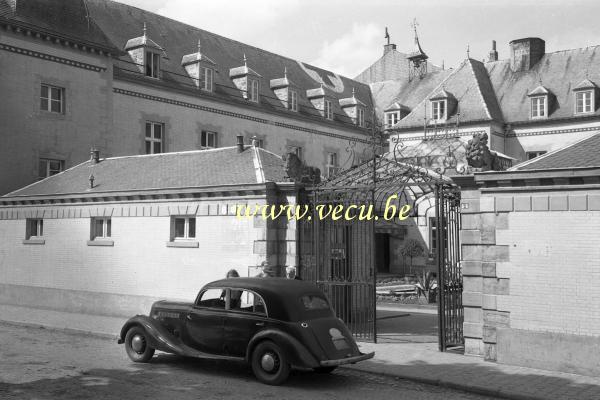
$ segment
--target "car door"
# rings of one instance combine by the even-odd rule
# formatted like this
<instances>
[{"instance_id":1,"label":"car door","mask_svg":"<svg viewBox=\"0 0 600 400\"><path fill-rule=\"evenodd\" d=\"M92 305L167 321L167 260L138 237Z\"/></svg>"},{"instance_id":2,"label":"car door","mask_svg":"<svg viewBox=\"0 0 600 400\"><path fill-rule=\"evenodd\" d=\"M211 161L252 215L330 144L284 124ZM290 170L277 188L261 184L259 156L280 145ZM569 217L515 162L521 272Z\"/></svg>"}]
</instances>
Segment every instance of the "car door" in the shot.
<instances>
[{"instance_id":1,"label":"car door","mask_svg":"<svg viewBox=\"0 0 600 400\"><path fill-rule=\"evenodd\" d=\"M214 354L223 354L224 318L226 313L225 306L225 290L220 288L211 288L202 292L195 303L186 316L186 331L184 337L186 344L202 352Z\"/></svg>"},{"instance_id":2,"label":"car door","mask_svg":"<svg viewBox=\"0 0 600 400\"><path fill-rule=\"evenodd\" d=\"M229 355L239 357L244 357L249 342L254 335L266 326L268 321L266 306L261 296L252 291L231 289L230 294L230 307L224 322L224 352Z\"/></svg>"}]
</instances>

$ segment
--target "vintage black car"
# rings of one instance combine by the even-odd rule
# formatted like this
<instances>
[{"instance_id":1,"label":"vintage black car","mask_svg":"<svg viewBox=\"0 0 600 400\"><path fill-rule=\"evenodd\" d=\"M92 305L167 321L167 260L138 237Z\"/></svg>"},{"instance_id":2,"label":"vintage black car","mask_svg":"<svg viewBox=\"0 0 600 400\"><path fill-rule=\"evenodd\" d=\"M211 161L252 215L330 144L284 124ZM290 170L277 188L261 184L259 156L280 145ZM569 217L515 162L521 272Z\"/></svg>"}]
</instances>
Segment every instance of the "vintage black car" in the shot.
<instances>
[{"instance_id":1,"label":"vintage black car","mask_svg":"<svg viewBox=\"0 0 600 400\"><path fill-rule=\"evenodd\" d=\"M134 362L148 362L157 350L184 356L215 359L239 360L250 364L256 377L263 383L277 385L286 380L292 367L313 369L318 372L331 372L339 365L353 363L374 357L374 353L364 354L360 352L350 332L341 320L336 318L325 295L313 284L303 281L278 278L233 278L212 282L201 290L193 304L162 301L154 303L149 316L138 315L128 320L122 328L118 343L124 343L128 355Z\"/></svg>"}]
</instances>

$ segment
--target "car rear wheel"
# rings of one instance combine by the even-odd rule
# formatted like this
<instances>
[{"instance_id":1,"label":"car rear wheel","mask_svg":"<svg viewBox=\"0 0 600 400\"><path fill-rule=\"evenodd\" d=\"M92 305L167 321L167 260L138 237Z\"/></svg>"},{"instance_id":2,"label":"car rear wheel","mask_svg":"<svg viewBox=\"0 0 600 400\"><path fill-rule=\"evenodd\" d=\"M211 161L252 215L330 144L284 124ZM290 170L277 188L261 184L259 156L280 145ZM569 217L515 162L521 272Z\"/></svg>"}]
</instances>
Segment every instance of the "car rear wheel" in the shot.
<instances>
[{"instance_id":1,"label":"car rear wheel","mask_svg":"<svg viewBox=\"0 0 600 400\"><path fill-rule=\"evenodd\" d=\"M263 341L256 346L252 354L252 358L251 363L253 371L257 379L263 383L271 385L280 385L288 378L290 370L290 365L285 354L278 345L270 341Z\"/></svg>"},{"instance_id":2,"label":"car rear wheel","mask_svg":"<svg viewBox=\"0 0 600 400\"><path fill-rule=\"evenodd\" d=\"M132 361L137 362L148 362L153 356L155 352L155 349L149 346L147 334L143 328L138 326L134 326L128 330L125 339L125 346L127 354Z\"/></svg>"},{"instance_id":3,"label":"car rear wheel","mask_svg":"<svg viewBox=\"0 0 600 400\"><path fill-rule=\"evenodd\" d=\"M314 368L314 370L315 372L325 374L333 372L337 367L338 366L327 366L325 367L320 367Z\"/></svg>"}]
</instances>

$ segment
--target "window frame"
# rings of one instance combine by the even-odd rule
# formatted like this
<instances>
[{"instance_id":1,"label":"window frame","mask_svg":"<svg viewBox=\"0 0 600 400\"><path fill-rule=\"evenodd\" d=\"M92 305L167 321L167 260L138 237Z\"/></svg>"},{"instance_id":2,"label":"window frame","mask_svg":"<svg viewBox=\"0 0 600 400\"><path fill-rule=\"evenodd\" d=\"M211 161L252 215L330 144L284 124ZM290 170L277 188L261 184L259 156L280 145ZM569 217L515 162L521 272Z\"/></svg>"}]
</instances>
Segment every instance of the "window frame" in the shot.
<instances>
[{"instance_id":1,"label":"window frame","mask_svg":"<svg viewBox=\"0 0 600 400\"><path fill-rule=\"evenodd\" d=\"M38 161L38 178L41 180L57 174L64 171L64 167L65 161L58 159L53 159L41 157ZM54 169L55 173L52 173L53 169L51 169L51 163L58 163L59 165L58 170ZM43 177L41 173L42 169L42 163L46 163L44 169L45 173Z\"/></svg>"},{"instance_id":2,"label":"window frame","mask_svg":"<svg viewBox=\"0 0 600 400\"><path fill-rule=\"evenodd\" d=\"M398 123L400 119L400 112L398 111L387 111L389 112L384 112L384 116L385 126L387 129L391 129L394 125ZM393 121L390 125L390 119L394 120Z\"/></svg>"},{"instance_id":3,"label":"window frame","mask_svg":"<svg viewBox=\"0 0 600 400\"><path fill-rule=\"evenodd\" d=\"M205 66L199 66L200 86L199 84L200 89L209 92L213 92L214 78L214 71L212 68Z\"/></svg>"},{"instance_id":4,"label":"window frame","mask_svg":"<svg viewBox=\"0 0 600 400\"><path fill-rule=\"evenodd\" d=\"M201 132L200 145L201 149L209 149L218 148L218 133L213 131L209 131L203 130ZM209 145L210 140L208 139L212 137L212 141L213 145Z\"/></svg>"},{"instance_id":5,"label":"window frame","mask_svg":"<svg viewBox=\"0 0 600 400\"><path fill-rule=\"evenodd\" d=\"M532 96L530 99L530 113L531 119L543 119L548 117L548 96L544 95L540 96ZM540 111L544 113L540 115Z\"/></svg>"},{"instance_id":6,"label":"window frame","mask_svg":"<svg viewBox=\"0 0 600 400\"><path fill-rule=\"evenodd\" d=\"M329 120L333 120L333 116L332 103L330 100L324 99L324 117Z\"/></svg>"},{"instance_id":7,"label":"window frame","mask_svg":"<svg viewBox=\"0 0 600 400\"><path fill-rule=\"evenodd\" d=\"M112 217L90 217L90 237L86 244L89 246L114 246L114 242L112 239ZM96 234L97 222L101 222L102 228L102 232L101 236Z\"/></svg>"},{"instance_id":8,"label":"window frame","mask_svg":"<svg viewBox=\"0 0 600 400\"><path fill-rule=\"evenodd\" d=\"M198 231L197 229L198 223L196 214L191 215L181 214L170 216L170 233L169 240L167 243L167 247L185 247L189 248L191 247L198 248L199 244L197 236ZM184 220L183 232L184 236L177 236L177 221L182 219ZM194 220L193 227L193 236L190 235L190 221Z\"/></svg>"},{"instance_id":9,"label":"window frame","mask_svg":"<svg viewBox=\"0 0 600 400\"><path fill-rule=\"evenodd\" d=\"M151 50L145 49L144 54L144 72L145 76L151 78L156 79L160 79L161 63L160 54Z\"/></svg>"},{"instance_id":10,"label":"window frame","mask_svg":"<svg viewBox=\"0 0 600 400\"><path fill-rule=\"evenodd\" d=\"M26 218L25 221L26 224L25 229L25 239L21 242L24 244L45 245L44 228L44 218Z\"/></svg>"},{"instance_id":11,"label":"window frame","mask_svg":"<svg viewBox=\"0 0 600 400\"><path fill-rule=\"evenodd\" d=\"M526 160L531 160L547 153L547 151L543 151L541 150L539 151L526 151Z\"/></svg>"},{"instance_id":12,"label":"window frame","mask_svg":"<svg viewBox=\"0 0 600 400\"><path fill-rule=\"evenodd\" d=\"M259 81L258 79L249 79L250 92L249 101L257 103L259 103L259 92L260 88Z\"/></svg>"},{"instance_id":13,"label":"window frame","mask_svg":"<svg viewBox=\"0 0 600 400\"><path fill-rule=\"evenodd\" d=\"M144 134L145 154L160 154L165 152L164 149L165 124L160 122L150 121L146 121ZM161 134L159 139L156 138L156 126L160 126L161 130ZM157 142L160 146L160 151L156 152L155 149L155 145ZM151 136L148 136L148 126L150 126L150 132ZM148 152L148 142L150 145L150 152Z\"/></svg>"},{"instance_id":14,"label":"window frame","mask_svg":"<svg viewBox=\"0 0 600 400\"><path fill-rule=\"evenodd\" d=\"M326 163L327 178L329 178L333 176L339 172L340 168L338 165L338 156L337 152L328 152L327 155L327 165Z\"/></svg>"},{"instance_id":15,"label":"window frame","mask_svg":"<svg viewBox=\"0 0 600 400\"><path fill-rule=\"evenodd\" d=\"M65 106L65 88L45 83L41 83L40 88L40 109L41 111L55 114L64 115L66 107ZM53 89L58 91L60 99L53 98ZM52 104L59 104L60 110L56 111L52 109ZM44 97L44 87L47 91L46 97ZM46 106L44 108L44 101L46 102Z\"/></svg>"},{"instance_id":16,"label":"window frame","mask_svg":"<svg viewBox=\"0 0 600 400\"><path fill-rule=\"evenodd\" d=\"M236 287L227 287L223 289L226 290L226 310L229 311L243 314L244 315L253 315L257 316L268 317L268 309L263 297L254 291L249 289ZM260 301L264 307L264 312L259 312L255 310L257 303L255 299L253 306L253 310L251 311L233 308L231 308L231 292L235 290L242 292L240 296L241 299L245 292L251 293L254 297Z\"/></svg>"},{"instance_id":17,"label":"window frame","mask_svg":"<svg viewBox=\"0 0 600 400\"><path fill-rule=\"evenodd\" d=\"M440 99L436 100L432 100L430 101L431 105L431 115L433 120L436 121L446 121L447 119L447 99ZM443 113L439 112L442 107L443 109Z\"/></svg>"},{"instance_id":18,"label":"window frame","mask_svg":"<svg viewBox=\"0 0 600 400\"><path fill-rule=\"evenodd\" d=\"M357 107L357 125L360 127L365 127L365 112L364 108L361 107Z\"/></svg>"},{"instance_id":19,"label":"window frame","mask_svg":"<svg viewBox=\"0 0 600 400\"><path fill-rule=\"evenodd\" d=\"M298 92L295 90L289 90L289 108L291 111L298 112Z\"/></svg>"},{"instance_id":20,"label":"window frame","mask_svg":"<svg viewBox=\"0 0 600 400\"><path fill-rule=\"evenodd\" d=\"M575 105L574 103L575 110L575 114L589 114L594 112L595 108L595 101L594 90L590 89L591 90L579 90L575 92ZM578 97L580 96L584 96L582 100L582 109L580 112L578 109L579 104ZM587 105L589 106L589 110L586 110L586 102L584 97L589 96L589 102Z\"/></svg>"}]
</instances>

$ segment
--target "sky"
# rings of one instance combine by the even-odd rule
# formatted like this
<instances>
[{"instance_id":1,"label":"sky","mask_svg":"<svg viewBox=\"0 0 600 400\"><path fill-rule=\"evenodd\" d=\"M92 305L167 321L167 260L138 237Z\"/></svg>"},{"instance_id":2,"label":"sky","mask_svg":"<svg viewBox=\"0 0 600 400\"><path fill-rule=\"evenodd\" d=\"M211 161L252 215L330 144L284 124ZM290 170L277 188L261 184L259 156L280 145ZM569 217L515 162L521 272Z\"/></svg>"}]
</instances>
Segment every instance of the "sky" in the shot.
<instances>
[{"instance_id":1,"label":"sky","mask_svg":"<svg viewBox=\"0 0 600 400\"><path fill-rule=\"evenodd\" d=\"M397 50L406 53L411 51L414 41L412 22L416 19L420 43L432 63L450 68L458 66L467 56L467 47L471 58L483 60L488 58L492 40L496 40L500 59L509 58L509 41L526 37L540 37L546 41L546 51L551 52L600 44L600 26L596 16L600 14L600 1L594 0L452 0L372 0L368 1L342 0L164 0L117 0L122 2L276 53L321 67L352 78L379 59L383 53L385 27L387 27L393 43L397 45Z\"/></svg>"}]
</instances>

